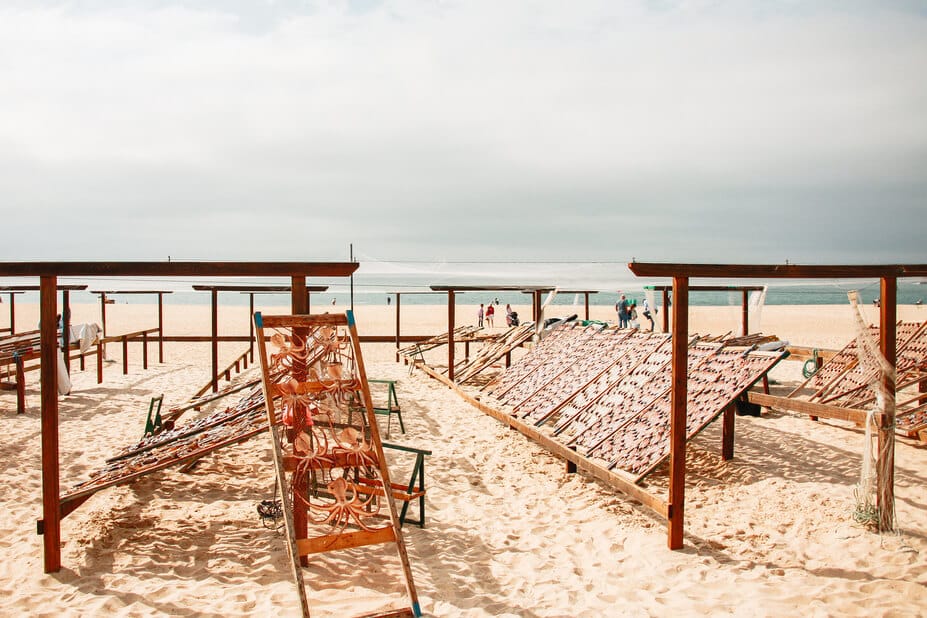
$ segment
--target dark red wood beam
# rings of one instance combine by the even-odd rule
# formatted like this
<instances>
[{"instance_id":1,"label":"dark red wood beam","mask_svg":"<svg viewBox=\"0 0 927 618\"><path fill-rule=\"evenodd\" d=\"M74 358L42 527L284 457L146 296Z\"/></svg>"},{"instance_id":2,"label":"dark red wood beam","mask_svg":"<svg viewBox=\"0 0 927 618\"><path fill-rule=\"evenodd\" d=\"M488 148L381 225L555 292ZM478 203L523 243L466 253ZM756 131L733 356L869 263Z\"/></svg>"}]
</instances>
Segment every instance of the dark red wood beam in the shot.
<instances>
[{"instance_id":1,"label":"dark red wood beam","mask_svg":"<svg viewBox=\"0 0 927 618\"><path fill-rule=\"evenodd\" d=\"M673 303L672 352L671 431L670 435L668 547L673 550L683 548L684 530L685 475L687 393L688 297L688 279L684 277L673 277Z\"/></svg>"},{"instance_id":2,"label":"dark red wood beam","mask_svg":"<svg viewBox=\"0 0 927 618\"><path fill-rule=\"evenodd\" d=\"M46 524L43 539L44 551L44 569L46 573L58 572L61 567L59 462L58 406L57 354L58 346L57 327L56 276L42 276L40 280L41 382L41 434L43 518Z\"/></svg>"},{"instance_id":3,"label":"dark red wood beam","mask_svg":"<svg viewBox=\"0 0 927 618\"><path fill-rule=\"evenodd\" d=\"M885 423L879 430L878 445L879 460L877 464L878 480L879 529L883 531L893 531L894 523L894 434L893 430L895 415L895 375L883 372L882 379L885 396L883 411ZM885 276L880 283L880 352L891 368L895 368L896 361L897 279Z\"/></svg>"},{"instance_id":4,"label":"dark red wood beam","mask_svg":"<svg viewBox=\"0 0 927 618\"><path fill-rule=\"evenodd\" d=\"M84 277L130 276L236 277L308 277L338 277L349 276L358 268L359 263L343 262L122 262L113 261L109 262L0 262L0 276L53 276Z\"/></svg>"},{"instance_id":5,"label":"dark red wood beam","mask_svg":"<svg viewBox=\"0 0 927 618\"><path fill-rule=\"evenodd\" d=\"M927 264L903 265L802 265L794 264L772 265L724 264L693 264L633 262L628 264L628 268L637 276L653 277L722 278L752 278L763 279L786 278L872 278L895 277L920 277L927 276Z\"/></svg>"}]
</instances>

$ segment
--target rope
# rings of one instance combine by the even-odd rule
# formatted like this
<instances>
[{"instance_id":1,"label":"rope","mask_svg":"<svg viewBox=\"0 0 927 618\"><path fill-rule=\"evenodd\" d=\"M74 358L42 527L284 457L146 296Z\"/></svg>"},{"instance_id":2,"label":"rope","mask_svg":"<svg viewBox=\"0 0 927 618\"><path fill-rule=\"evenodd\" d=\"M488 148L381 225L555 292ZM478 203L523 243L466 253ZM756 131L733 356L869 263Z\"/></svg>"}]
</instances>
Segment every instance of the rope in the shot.
<instances>
[{"instance_id":1,"label":"rope","mask_svg":"<svg viewBox=\"0 0 927 618\"><path fill-rule=\"evenodd\" d=\"M816 347L812 352L813 358L806 361L803 366L802 373L805 379L811 378L820 368L818 364L819 351Z\"/></svg>"}]
</instances>

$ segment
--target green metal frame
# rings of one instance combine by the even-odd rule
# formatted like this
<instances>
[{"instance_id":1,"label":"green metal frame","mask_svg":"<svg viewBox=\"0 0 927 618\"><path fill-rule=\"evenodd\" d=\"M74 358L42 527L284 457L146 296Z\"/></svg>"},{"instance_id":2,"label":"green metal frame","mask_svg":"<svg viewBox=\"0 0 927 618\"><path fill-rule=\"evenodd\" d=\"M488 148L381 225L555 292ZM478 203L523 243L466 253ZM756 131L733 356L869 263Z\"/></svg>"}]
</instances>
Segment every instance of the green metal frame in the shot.
<instances>
[{"instance_id":1,"label":"green metal frame","mask_svg":"<svg viewBox=\"0 0 927 618\"><path fill-rule=\"evenodd\" d=\"M401 410L396 393L394 380L378 379L368 379L368 383L388 384L387 395L387 402L385 407L374 407L374 412L379 415L386 415L388 419L386 436L390 438L391 418L394 413L397 416L400 424L401 433L405 434L405 429L401 414Z\"/></svg>"},{"instance_id":2,"label":"green metal frame","mask_svg":"<svg viewBox=\"0 0 927 618\"><path fill-rule=\"evenodd\" d=\"M422 492L418 499L419 503L419 520L408 519L407 514L411 500L405 500L401 509L399 519L401 525L408 521L419 526L420 528L424 528L425 522L425 480L424 457L432 454L431 451L417 448L382 442L382 447L405 452L415 453L416 457L411 477L408 484L407 493Z\"/></svg>"}]
</instances>

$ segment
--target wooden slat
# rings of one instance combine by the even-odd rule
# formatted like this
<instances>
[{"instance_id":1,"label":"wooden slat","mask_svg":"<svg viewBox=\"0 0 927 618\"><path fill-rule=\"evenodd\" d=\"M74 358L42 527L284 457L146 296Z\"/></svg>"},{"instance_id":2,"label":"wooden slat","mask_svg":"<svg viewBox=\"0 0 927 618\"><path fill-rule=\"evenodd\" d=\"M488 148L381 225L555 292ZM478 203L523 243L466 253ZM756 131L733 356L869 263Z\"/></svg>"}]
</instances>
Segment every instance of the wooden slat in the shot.
<instances>
[{"instance_id":1,"label":"wooden slat","mask_svg":"<svg viewBox=\"0 0 927 618\"><path fill-rule=\"evenodd\" d=\"M299 556L304 556L316 553L332 551L383 543L392 542L396 540L395 534L392 526L368 531L362 530L318 537L307 539L296 539L296 545Z\"/></svg>"},{"instance_id":2,"label":"wooden slat","mask_svg":"<svg viewBox=\"0 0 927 618\"><path fill-rule=\"evenodd\" d=\"M865 424L867 417L867 411L858 409L842 408L791 398L769 395L756 391L749 391L747 395L750 402L763 406L776 409L797 412L812 416ZM874 420L882 427L884 416L880 413L875 413Z\"/></svg>"}]
</instances>

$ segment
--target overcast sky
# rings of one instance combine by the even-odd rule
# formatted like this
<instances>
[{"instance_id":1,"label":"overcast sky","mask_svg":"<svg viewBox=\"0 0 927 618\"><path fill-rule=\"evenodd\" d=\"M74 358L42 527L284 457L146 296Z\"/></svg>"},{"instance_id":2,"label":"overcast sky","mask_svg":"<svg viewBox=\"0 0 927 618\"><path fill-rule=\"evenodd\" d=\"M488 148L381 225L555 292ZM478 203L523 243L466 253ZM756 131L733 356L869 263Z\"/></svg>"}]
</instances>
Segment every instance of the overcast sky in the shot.
<instances>
[{"instance_id":1,"label":"overcast sky","mask_svg":"<svg viewBox=\"0 0 927 618\"><path fill-rule=\"evenodd\" d=\"M707 2L350 0L338 2L91 0L60 3L5 1L0 9L0 260L117 259L346 260L350 242L362 260L546 260L853 263L927 262L927 13L920 2Z\"/></svg>"}]
</instances>

